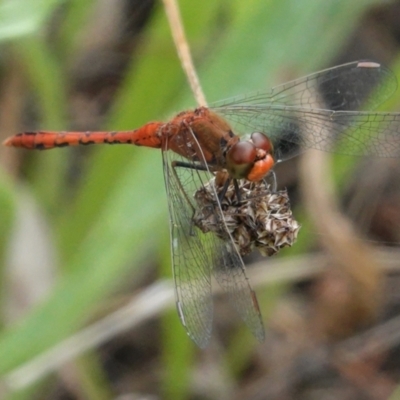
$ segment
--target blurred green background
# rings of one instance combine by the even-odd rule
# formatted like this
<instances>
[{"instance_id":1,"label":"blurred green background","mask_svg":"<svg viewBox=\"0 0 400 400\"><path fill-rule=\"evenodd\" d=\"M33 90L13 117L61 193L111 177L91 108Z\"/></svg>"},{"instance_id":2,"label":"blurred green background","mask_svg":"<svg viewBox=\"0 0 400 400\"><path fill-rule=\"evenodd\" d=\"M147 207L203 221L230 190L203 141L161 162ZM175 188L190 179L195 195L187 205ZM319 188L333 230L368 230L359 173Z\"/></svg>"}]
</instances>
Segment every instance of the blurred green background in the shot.
<instances>
[{"instance_id":1,"label":"blurred green background","mask_svg":"<svg viewBox=\"0 0 400 400\"><path fill-rule=\"evenodd\" d=\"M97 399L116 398L124 393L149 393L164 399L207 398L233 398L234 390L261 367L252 358L258 344L243 327L236 336L223 336L204 353L199 352L186 335L173 309L146 327L145 335L126 333L112 344L90 352L34 384L19 390L10 386L9 373L98 318L117 308L131 295L157 278L170 276L168 217L160 151L126 146L96 146L82 149L72 148L35 152L1 149L2 167L0 178L0 232L2 324L0 351L1 398L69 398ZM128 130L152 120L163 120L195 104L178 59L162 4L158 1L30 0L2 0L0 4L0 72L1 88L0 131L3 139L19 131L48 130ZM397 2L330 0L248 0L179 0L182 17L203 88L209 102L268 87L341 62L370 58L388 64L397 73L398 32L394 28L400 19ZM286 289L284 284L258 291L265 318ZM283 257L306 252L306 246L301 243L296 249L284 251ZM201 384L214 380L226 384L220 389ZM213 359L214 369L202 370L201 365L207 365L207 355ZM124 365L125 380L118 373L119 363ZM396 110L396 98L386 109Z\"/></svg>"}]
</instances>

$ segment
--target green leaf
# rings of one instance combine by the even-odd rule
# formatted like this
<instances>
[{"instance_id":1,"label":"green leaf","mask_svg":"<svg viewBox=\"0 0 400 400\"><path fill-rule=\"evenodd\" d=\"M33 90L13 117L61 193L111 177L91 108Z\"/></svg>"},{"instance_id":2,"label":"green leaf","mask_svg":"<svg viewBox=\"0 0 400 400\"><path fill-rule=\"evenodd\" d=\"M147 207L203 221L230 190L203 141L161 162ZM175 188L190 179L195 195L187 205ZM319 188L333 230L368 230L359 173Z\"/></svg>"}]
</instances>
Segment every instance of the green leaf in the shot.
<instances>
[{"instance_id":1,"label":"green leaf","mask_svg":"<svg viewBox=\"0 0 400 400\"><path fill-rule=\"evenodd\" d=\"M29 0L3 0L0 4L0 40L5 40L14 39L21 36L25 36L36 32L42 28L46 20L56 7L65 1L61 0L37 0L33 1Z\"/></svg>"}]
</instances>

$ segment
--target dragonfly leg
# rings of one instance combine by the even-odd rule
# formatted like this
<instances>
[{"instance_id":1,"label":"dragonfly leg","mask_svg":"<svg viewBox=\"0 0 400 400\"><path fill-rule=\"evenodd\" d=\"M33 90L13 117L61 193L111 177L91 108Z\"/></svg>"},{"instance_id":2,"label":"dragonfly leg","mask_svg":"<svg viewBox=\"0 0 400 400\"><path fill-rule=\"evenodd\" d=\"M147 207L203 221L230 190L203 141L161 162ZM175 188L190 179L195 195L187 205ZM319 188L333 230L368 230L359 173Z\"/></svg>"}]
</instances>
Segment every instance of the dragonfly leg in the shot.
<instances>
[{"instance_id":1,"label":"dragonfly leg","mask_svg":"<svg viewBox=\"0 0 400 400\"><path fill-rule=\"evenodd\" d=\"M233 181L234 185L235 193L238 203L239 204L240 204L242 200L240 190L237 179L234 179Z\"/></svg>"},{"instance_id":2,"label":"dragonfly leg","mask_svg":"<svg viewBox=\"0 0 400 400\"><path fill-rule=\"evenodd\" d=\"M192 209L194 215L195 210L190 199L189 198L187 193L182 185L181 180L179 177L178 173L176 172L176 168L178 168L183 167L181 168L197 169L204 170L201 165L200 167L202 168L197 168L198 167L193 164L179 161L172 161L171 164L174 176L184 197L185 197L188 203Z\"/></svg>"},{"instance_id":3,"label":"dragonfly leg","mask_svg":"<svg viewBox=\"0 0 400 400\"><path fill-rule=\"evenodd\" d=\"M195 233L193 228L194 226L193 219L196 212L191 200L188 195L182 184L178 174L176 170L178 168L184 168L191 169L199 171L210 171L205 165L196 164L188 162L180 161L171 161L171 165L173 169L173 173L181 191L187 202L190 206L192 210L192 221L190 225L189 235L194 237Z\"/></svg>"},{"instance_id":4,"label":"dragonfly leg","mask_svg":"<svg viewBox=\"0 0 400 400\"><path fill-rule=\"evenodd\" d=\"M271 185L271 189L272 193L276 193L277 191L277 181L275 172L272 170L270 170L268 175L267 177L263 179L265 185L267 188L270 182Z\"/></svg>"},{"instance_id":5,"label":"dragonfly leg","mask_svg":"<svg viewBox=\"0 0 400 400\"><path fill-rule=\"evenodd\" d=\"M225 180L223 187L221 191L218 195L219 202L221 203L225 196L228 188L231 182L231 178L229 178Z\"/></svg>"},{"instance_id":6,"label":"dragonfly leg","mask_svg":"<svg viewBox=\"0 0 400 400\"><path fill-rule=\"evenodd\" d=\"M174 161L170 164L172 164L173 168L179 167L197 170L200 171L209 171L209 167L208 169L205 165L198 164L194 164L189 162L178 161Z\"/></svg>"}]
</instances>

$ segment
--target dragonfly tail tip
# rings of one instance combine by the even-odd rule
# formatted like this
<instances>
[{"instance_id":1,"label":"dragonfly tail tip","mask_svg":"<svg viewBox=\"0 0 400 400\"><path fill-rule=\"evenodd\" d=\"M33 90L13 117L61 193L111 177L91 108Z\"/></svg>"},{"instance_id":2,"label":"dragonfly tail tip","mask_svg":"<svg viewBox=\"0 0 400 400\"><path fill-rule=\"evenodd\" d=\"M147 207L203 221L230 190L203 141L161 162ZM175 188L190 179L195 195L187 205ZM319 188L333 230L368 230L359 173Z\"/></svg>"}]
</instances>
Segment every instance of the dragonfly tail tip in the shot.
<instances>
[{"instance_id":1,"label":"dragonfly tail tip","mask_svg":"<svg viewBox=\"0 0 400 400\"><path fill-rule=\"evenodd\" d=\"M9 147L13 146L13 142L12 144L13 140L12 139L14 138L10 137L6 139L2 142L3 147L4 146L8 146Z\"/></svg>"}]
</instances>

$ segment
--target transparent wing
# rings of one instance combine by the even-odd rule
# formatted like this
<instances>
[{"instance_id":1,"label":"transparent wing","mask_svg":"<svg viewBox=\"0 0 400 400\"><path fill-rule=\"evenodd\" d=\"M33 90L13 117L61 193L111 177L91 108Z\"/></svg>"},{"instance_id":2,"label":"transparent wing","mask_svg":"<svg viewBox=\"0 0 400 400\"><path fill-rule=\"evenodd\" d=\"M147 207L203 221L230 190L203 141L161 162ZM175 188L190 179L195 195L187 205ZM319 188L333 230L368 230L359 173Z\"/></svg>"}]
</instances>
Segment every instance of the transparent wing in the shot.
<instances>
[{"instance_id":1,"label":"transparent wing","mask_svg":"<svg viewBox=\"0 0 400 400\"><path fill-rule=\"evenodd\" d=\"M211 283L212 254L213 248L211 238L203 237L202 232L193 225L192 221L194 213L193 195L197 187L202 184L202 179L208 179L197 171L180 167L174 167L173 163L182 158L169 151L163 151L163 157L165 180L170 216L171 244L172 261L175 284L177 310L182 323L191 339L200 347L204 348L207 344L211 335L213 314Z\"/></svg>"},{"instance_id":2,"label":"transparent wing","mask_svg":"<svg viewBox=\"0 0 400 400\"><path fill-rule=\"evenodd\" d=\"M397 83L393 74L387 69L375 63L367 62L354 62L322 71L277 87L267 94L261 93L241 97L217 106L214 110L229 120L239 132L251 133L257 130L268 135L273 143L278 160L284 160L298 154L305 149L314 148L325 151L331 151L339 138L344 138L344 145L335 151L350 155L371 155L385 157L398 157L400 144L399 125L400 115L393 113L375 113L356 111L362 106L369 109L374 109L391 95L397 89Z\"/></svg>"},{"instance_id":3,"label":"transparent wing","mask_svg":"<svg viewBox=\"0 0 400 400\"><path fill-rule=\"evenodd\" d=\"M253 333L260 340L264 340L264 330L256 296L249 283L243 262L226 228L219 204L210 211L214 213L216 220L225 226L226 240L220 238L212 232L204 233L193 223L193 217L198 205L194 199L194 195L198 189L212 181L213 175L207 168L206 163L197 164L198 169L187 167L194 164L176 154L169 151L163 151L163 157L165 177L171 222L171 235L173 266L177 300L177 308L182 322L191 338L202 348L206 345L210 337L213 311L212 306L210 274L213 272L218 282L228 294L232 304ZM184 144L193 141L193 137L187 141L183 136L180 142ZM184 132L180 135L191 135Z\"/></svg>"},{"instance_id":4,"label":"transparent wing","mask_svg":"<svg viewBox=\"0 0 400 400\"><path fill-rule=\"evenodd\" d=\"M362 105L365 109L374 110L394 93L397 89L397 80L394 74L387 68L375 62L369 61L356 61L320 71L275 87L267 91L260 91L220 101L213 104L212 108L219 111L219 108L224 108L227 115L231 106L233 113L238 107L274 105L298 107L302 108L340 110L358 110ZM315 97L315 93L320 93L319 97ZM373 90L373 97L369 97Z\"/></svg>"},{"instance_id":5,"label":"transparent wing","mask_svg":"<svg viewBox=\"0 0 400 400\"><path fill-rule=\"evenodd\" d=\"M232 240L225 242L223 246L219 246L220 250L219 256L214 264L213 272L217 281L227 294L230 302L234 307L256 338L261 342L265 340L265 333L261 315L256 295L250 284L245 272L245 268L242 259L237 250Z\"/></svg>"},{"instance_id":6,"label":"transparent wing","mask_svg":"<svg viewBox=\"0 0 400 400\"><path fill-rule=\"evenodd\" d=\"M284 160L294 156L306 149L313 148L323 151L334 151L338 153L354 156L372 155L376 157L400 157L400 113L378 113L343 111L312 110L297 108L284 108L274 107L274 109L249 109L244 113L238 113L235 117L253 131L267 132L274 145L275 153L277 160ZM250 118L249 113L254 115Z\"/></svg>"}]
</instances>

